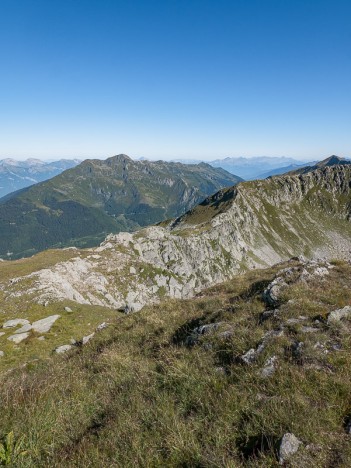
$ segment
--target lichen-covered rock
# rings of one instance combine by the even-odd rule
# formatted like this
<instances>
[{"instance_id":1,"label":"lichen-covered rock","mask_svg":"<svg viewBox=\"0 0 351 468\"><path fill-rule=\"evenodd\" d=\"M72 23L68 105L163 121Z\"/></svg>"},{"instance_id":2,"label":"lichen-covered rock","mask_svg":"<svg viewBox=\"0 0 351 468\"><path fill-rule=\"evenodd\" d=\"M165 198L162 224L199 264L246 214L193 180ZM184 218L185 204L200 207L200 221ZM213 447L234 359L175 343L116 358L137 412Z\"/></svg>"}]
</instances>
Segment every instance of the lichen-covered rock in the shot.
<instances>
[{"instance_id":1,"label":"lichen-covered rock","mask_svg":"<svg viewBox=\"0 0 351 468\"><path fill-rule=\"evenodd\" d=\"M327 319L328 324L332 323L333 322L337 322L345 318L351 318L351 306L345 306L344 308L335 310L335 311L330 312Z\"/></svg>"},{"instance_id":2,"label":"lichen-covered rock","mask_svg":"<svg viewBox=\"0 0 351 468\"><path fill-rule=\"evenodd\" d=\"M277 307L279 304L281 296L283 292L287 287L288 286L284 279L280 277L279 277L274 280L274 281L270 283L268 287L264 290L263 295L263 299L266 304L270 307Z\"/></svg>"},{"instance_id":3,"label":"lichen-covered rock","mask_svg":"<svg viewBox=\"0 0 351 468\"><path fill-rule=\"evenodd\" d=\"M293 434L291 433L286 433L282 438L279 449L279 464L282 465L286 463L298 450L302 442Z\"/></svg>"},{"instance_id":4,"label":"lichen-covered rock","mask_svg":"<svg viewBox=\"0 0 351 468\"><path fill-rule=\"evenodd\" d=\"M264 379L273 375L276 369L278 362L278 357L276 356L272 356L272 357L267 359L265 363L263 368L261 370L261 375Z\"/></svg>"},{"instance_id":5,"label":"lichen-covered rock","mask_svg":"<svg viewBox=\"0 0 351 468\"><path fill-rule=\"evenodd\" d=\"M245 364L252 364L255 360L257 356L256 350L253 348L252 348L240 357Z\"/></svg>"}]
</instances>

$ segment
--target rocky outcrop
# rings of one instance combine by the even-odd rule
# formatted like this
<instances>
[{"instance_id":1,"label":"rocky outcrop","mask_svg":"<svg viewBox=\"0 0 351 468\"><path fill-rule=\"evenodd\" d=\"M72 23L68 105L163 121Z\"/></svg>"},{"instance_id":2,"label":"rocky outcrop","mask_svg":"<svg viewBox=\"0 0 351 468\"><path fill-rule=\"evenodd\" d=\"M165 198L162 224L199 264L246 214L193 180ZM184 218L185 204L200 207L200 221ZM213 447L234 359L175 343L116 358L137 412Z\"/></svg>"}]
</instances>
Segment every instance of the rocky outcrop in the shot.
<instances>
[{"instance_id":1,"label":"rocky outcrop","mask_svg":"<svg viewBox=\"0 0 351 468\"><path fill-rule=\"evenodd\" d=\"M308 253L309 257L316 257L322 254L327 257L349 257L351 249L350 197L351 166L331 166L302 175L274 177L268 180L244 183L232 188L220 191L183 216L165 226L152 226L134 234L124 233L109 235L99 247L85 251L77 251L77 256L68 261L58 263L52 267L34 272L24 277L17 278L3 288L9 295L22 295L24 286L27 293L43 304L51 300L69 300L84 304L101 305L129 312L140 310L144 304L157 301L164 296L179 298L192 296L203 288L226 280L247 269L268 266L297 255ZM328 268L322 265L317 272L312 263L303 271L287 271L266 289L265 299L271 308L279 305L279 296L295 274L305 281L310 274L309 269L313 268L313 275L320 277L328 273Z\"/></svg>"}]
</instances>

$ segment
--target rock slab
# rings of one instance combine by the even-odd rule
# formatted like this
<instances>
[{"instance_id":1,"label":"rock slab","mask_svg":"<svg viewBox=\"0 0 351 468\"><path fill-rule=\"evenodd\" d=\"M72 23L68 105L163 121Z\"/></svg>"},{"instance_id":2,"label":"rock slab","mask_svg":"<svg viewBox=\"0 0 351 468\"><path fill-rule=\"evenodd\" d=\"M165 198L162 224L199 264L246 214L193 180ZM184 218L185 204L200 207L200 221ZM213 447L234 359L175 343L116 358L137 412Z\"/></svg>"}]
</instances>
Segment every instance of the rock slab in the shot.
<instances>
[{"instance_id":1,"label":"rock slab","mask_svg":"<svg viewBox=\"0 0 351 468\"><path fill-rule=\"evenodd\" d=\"M32 330L38 333L45 333L49 331L57 319L60 318L60 315L53 315L43 319L33 322L32 326Z\"/></svg>"}]
</instances>

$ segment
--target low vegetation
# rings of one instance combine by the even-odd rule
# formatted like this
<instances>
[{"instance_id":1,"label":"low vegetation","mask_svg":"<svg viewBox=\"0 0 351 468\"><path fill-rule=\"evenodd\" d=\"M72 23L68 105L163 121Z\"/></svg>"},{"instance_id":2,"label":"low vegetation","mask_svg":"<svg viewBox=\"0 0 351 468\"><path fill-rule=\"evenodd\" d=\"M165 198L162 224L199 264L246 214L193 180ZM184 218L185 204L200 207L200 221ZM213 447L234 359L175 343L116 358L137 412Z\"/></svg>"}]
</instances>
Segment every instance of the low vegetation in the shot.
<instances>
[{"instance_id":1,"label":"low vegetation","mask_svg":"<svg viewBox=\"0 0 351 468\"><path fill-rule=\"evenodd\" d=\"M117 316L106 329L100 332L84 347L78 346L64 355L38 360L2 373L0 391L1 415L0 434L11 447L10 462L16 466L102 466L256 467L278 466L278 444L285 433L293 433L301 442L301 447L286 466L346 467L351 465L351 437L348 433L351 411L351 324L347 318L334 322L328 321L328 313L351 304L351 266L344 262L335 262L321 273L302 279L305 266L294 260L269 269L252 271L205 291L192 300L168 300L158 305L146 307L139 313ZM274 305L266 306L262 293L284 267L292 271L291 278ZM256 352L254 360L244 359L250 349Z\"/></svg>"}]
</instances>

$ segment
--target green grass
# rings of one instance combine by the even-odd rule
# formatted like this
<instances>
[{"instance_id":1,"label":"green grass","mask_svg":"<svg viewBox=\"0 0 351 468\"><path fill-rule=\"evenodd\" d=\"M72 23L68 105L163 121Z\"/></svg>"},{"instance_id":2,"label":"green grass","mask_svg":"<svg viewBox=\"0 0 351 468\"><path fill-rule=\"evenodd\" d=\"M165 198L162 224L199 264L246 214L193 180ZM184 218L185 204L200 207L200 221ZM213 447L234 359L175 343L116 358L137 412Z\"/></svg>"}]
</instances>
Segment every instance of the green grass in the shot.
<instances>
[{"instance_id":1,"label":"green grass","mask_svg":"<svg viewBox=\"0 0 351 468\"><path fill-rule=\"evenodd\" d=\"M85 348L78 348L64 356L55 356L2 375L0 393L2 411L0 437L12 432L27 454L21 458L19 466L57 466L226 467L264 467L277 466L276 444L284 433L292 432L304 443L292 466L346 467L351 465L350 437L344 431L345 418L351 415L351 346L349 321L328 327L322 320L329 311L351 303L351 265L336 261L328 279L290 285L286 291L280 309L281 318L260 322L260 315L265 308L261 298L262 289L274 276L277 268L252 271L201 293L200 297L190 300L169 300L129 316L116 316L109 328L101 332ZM277 327L280 322L301 315L307 316L306 325L313 326L317 316L321 320L318 333L303 334L300 324L286 328L285 335L269 342L263 353L252 366L244 366L239 359L242 354L259 343L264 333ZM215 334L203 335L198 344L189 348L185 343L186 337L199 325L220 321L235 331L227 340ZM264 361L272 355L278 356L279 365L273 377L263 379L259 373ZM297 360L291 352L291 343L296 340L305 342L303 359ZM319 353L314 346L318 342L326 343L329 353ZM338 352L331 349L335 342L342 346ZM93 320L94 311L92 307L89 320Z\"/></svg>"}]
</instances>

